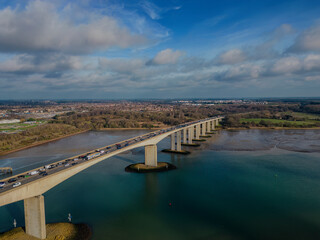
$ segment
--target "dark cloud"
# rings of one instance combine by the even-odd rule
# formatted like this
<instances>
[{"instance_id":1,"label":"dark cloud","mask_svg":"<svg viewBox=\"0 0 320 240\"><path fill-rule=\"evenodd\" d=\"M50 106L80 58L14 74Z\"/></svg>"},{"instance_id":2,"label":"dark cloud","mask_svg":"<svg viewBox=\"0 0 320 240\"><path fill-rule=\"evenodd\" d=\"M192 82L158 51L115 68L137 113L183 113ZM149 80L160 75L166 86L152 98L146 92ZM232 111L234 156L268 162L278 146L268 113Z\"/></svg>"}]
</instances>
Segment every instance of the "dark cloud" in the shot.
<instances>
[{"instance_id":1,"label":"dark cloud","mask_svg":"<svg viewBox=\"0 0 320 240\"><path fill-rule=\"evenodd\" d=\"M287 51L288 52L294 53L313 52L320 51L320 24L318 23L299 34L294 43Z\"/></svg>"}]
</instances>

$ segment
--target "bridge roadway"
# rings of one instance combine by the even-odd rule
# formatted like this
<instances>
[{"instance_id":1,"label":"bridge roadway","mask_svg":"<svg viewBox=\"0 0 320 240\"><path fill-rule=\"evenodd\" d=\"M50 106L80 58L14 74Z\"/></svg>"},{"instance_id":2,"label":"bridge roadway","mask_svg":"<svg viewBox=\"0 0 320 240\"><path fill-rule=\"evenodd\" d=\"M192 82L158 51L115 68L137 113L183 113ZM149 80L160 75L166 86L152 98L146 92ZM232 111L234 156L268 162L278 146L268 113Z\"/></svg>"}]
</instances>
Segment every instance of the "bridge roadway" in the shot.
<instances>
[{"instance_id":1,"label":"bridge roadway","mask_svg":"<svg viewBox=\"0 0 320 240\"><path fill-rule=\"evenodd\" d=\"M177 144L177 150L181 150L181 130L184 135L183 142L186 143L187 135L188 130L188 143L192 143L195 134L196 139L199 139L200 133L202 135L213 130L218 123L223 117L219 116L218 117L208 118L203 120L195 121L164 129L149 133L129 139L110 145L79 155L53 163L44 167L31 170L12 177L0 180L0 207L12 203L19 201L24 200L25 218L26 233L41 239L46 239L44 204L44 197L41 195L60 183L91 166L113 156L132 149L140 147L145 147L145 164L151 166L157 166L157 148L156 144L165 138L171 135L171 147L172 151ZM89 159L85 156L96 154L98 156ZM175 134L177 134L177 143L175 143Z\"/></svg>"}]
</instances>

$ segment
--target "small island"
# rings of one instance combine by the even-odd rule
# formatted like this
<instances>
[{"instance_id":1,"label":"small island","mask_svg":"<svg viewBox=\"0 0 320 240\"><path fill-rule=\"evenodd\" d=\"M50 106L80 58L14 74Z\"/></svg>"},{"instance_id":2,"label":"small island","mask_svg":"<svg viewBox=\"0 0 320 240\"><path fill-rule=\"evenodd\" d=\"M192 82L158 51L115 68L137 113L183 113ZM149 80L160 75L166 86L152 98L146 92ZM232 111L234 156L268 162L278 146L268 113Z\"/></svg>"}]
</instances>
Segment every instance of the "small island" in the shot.
<instances>
[{"instance_id":1,"label":"small island","mask_svg":"<svg viewBox=\"0 0 320 240\"><path fill-rule=\"evenodd\" d=\"M88 240L92 237L92 232L90 228L87 224L83 224L61 223L52 223L46 225L47 232L47 236L46 240ZM7 232L3 233L0 234L0 239L3 240L38 240L38 238L33 237L29 235L27 235L22 227L17 227Z\"/></svg>"},{"instance_id":2,"label":"small island","mask_svg":"<svg viewBox=\"0 0 320 240\"><path fill-rule=\"evenodd\" d=\"M154 166L149 166L142 163L132 164L126 167L125 170L127 172L145 173L150 172L159 172L171 170L176 169L176 166L166 162L158 162L157 166L153 167Z\"/></svg>"}]
</instances>

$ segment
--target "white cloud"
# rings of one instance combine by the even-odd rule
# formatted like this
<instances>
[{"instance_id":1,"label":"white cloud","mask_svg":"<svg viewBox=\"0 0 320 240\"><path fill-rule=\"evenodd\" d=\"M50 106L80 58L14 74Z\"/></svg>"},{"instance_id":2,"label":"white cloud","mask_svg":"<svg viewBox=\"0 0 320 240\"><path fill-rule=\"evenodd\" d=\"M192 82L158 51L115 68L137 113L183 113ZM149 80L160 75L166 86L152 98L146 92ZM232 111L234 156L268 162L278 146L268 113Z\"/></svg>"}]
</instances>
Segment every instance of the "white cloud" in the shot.
<instances>
[{"instance_id":1,"label":"white cloud","mask_svg":"<svg viewBox=\"0 0 320 240\"><path fill-rule=\"evenodd\" d=\"M184 53L181 51L177 50L175 51L171 49L167 49L160 51L154 58L151 63L158 64L175 64Z\"/></svg>"},{"instance_id":2,"label":"white cloud","mask_svg":"<svg viewBox=\"0 0 320 240\"><path fill-rule=\"evenodd\" d=\"M160 15L161 9L154 4L148 1L145 1L141 3L141 6L151 19L156 20L156 19L160 19Z\"/></svg>"},{"instance_id":3,"label":"white cloud","mask_svg":"<svg viewBox=\"0 0 320 240\"><path fill-rule=\"evenodd\" d=\"M145 39L141 36L132 34L129 30L122 26L112 17L97 15L90 17L85 21L81 22L68 18L59 13L57 8L51 3L38 0L29 2L25 9L21 10L8 7L4 9L0 10L0 51L5 52L26 52L55 51L76 54L88 53L99 50L105 50L112 47L119 47L124 48L144 43Z\"/></svg>"},{"instance_id":4,"label":"white cloud","mask_svg":"<svg viewBox=\"0 0 320 240\"><path fill-rule=\"evenodd\" d=\"M246 58L245 54L242 50L238 49L232 49L223 53L219 56L218 57L218 63L223 64L234 64L242 62L246 60Z\"/></svg>"},{"instance_id":5,"label":"white cloud","mask_svg":"<svg viewBox=\"0 0 320 240\"><path fill-rule=\"evenodd\" d=\"M302 65L298 57L286 57L280 59L275 62L272 68L272 71L275 73L286 74L298 71L299 70L302 68Z\"/></svg>"}]
</instances>

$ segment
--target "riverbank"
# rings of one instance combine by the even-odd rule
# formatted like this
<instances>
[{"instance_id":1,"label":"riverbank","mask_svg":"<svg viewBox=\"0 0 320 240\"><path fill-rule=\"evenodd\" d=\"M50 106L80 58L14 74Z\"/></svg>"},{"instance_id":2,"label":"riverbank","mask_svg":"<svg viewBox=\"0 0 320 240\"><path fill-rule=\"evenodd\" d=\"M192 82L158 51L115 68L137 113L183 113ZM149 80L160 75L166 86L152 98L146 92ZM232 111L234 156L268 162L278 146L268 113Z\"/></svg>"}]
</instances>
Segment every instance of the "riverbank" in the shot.
<instances>
[{"instance_id":1,"label":"riverbank","mask_svg":"<svg viewBox=\"0 0 320 240\"><path fill-rule=\"evenodd\" d=\"M78 132L70 134L69 134L59 137L48 140L46 140L38 142L22 147L15 149L14 149L7 151L0 152L0 156L1 156L15 152L37 146L51 142L52 142L68 137L76 135L89 131L90 130L85 130L83 131Z\"/></svg>"},{"instance_id":2,"label":"riverbank","mask_svg":"<svg viewBox=\"0 0 320 240\"><path fill-rule=\"evenodd\" d=\"M47 224L46 227L47 232L47 236L46 240L87 240L91 239L92 233L92 232L90 228L87 224L81 224L61 223L54 223L50 224ZM37 240L39 239L28 235L27 235L22 227L18 227L11 230L7 232L0 234L0 239L3 240Z\"/></svg>"},{"instance_id":3,"label":"riverbank","mask_svg":"<svg viewBox=\"0 0 320 240\"><path fill-rule=\"evenodd\" d=\"M37 146L42 145L47 143L52 142L65 138L87 132L91 130L84 130L75 133L69 134L59 137L48 140L40 141L26 146L15 149L14 149L7 151L0 152L0 156L1 156L15 152ZM162 129L163 128L102 128L94 131L112 131L116 130L120 131L127 130L150 130L154 131Z\"/></svg>"},{"instance_id":4,"label":"riverbank","mask_svg":"<svg viewBox=\"0 0 320 240\"><path fill-rule=\"evenodd\" d=\"M102 128L97 130L98 131L104 131L119 130L159 130L164 128Z\"/></svg>"}]
</instances>

